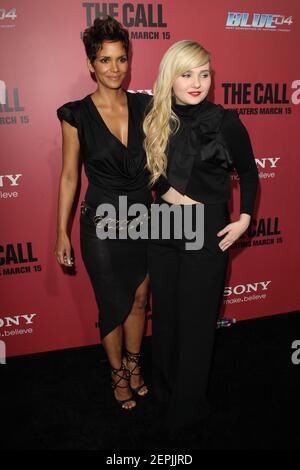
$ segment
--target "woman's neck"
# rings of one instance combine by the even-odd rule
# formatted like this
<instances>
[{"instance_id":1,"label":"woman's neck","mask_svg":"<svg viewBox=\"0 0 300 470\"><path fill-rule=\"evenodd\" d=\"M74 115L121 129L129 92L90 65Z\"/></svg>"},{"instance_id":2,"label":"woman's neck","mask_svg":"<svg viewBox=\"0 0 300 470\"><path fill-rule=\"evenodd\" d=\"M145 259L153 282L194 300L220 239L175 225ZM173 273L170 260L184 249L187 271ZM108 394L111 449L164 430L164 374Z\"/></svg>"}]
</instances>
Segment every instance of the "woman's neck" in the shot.
<instances>
[{"instance_id":1,"label":"woman's neck","mask_svg":"<svg viewBox=\"0 0 300 470\"><path fill-rule=\"evenodd\" d=\"M99 85L97 89L92 95L93 99L95 103L100 106L110 108L115 107L115 105L122 105L127 102L125 101L127 100L126 93L122 88L115 89L111 89L104 87L99 87Z\"/></svg>"}]
</instances>

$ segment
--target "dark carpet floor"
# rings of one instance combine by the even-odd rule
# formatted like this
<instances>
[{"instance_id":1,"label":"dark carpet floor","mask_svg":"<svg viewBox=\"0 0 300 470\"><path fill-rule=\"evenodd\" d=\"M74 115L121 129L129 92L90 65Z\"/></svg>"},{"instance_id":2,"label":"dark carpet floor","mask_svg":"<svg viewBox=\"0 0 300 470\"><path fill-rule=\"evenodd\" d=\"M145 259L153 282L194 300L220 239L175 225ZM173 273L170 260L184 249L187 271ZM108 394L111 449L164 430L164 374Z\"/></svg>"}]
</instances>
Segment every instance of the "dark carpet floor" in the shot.
<instances>
[{"instance_id":1,"label":"dark carpet floor","mask_svg":"<svg viewBox=\"0 0 300 470\"><path fill-rule=\"evenodd\" d=\"M1 383L1 435L0 448L22 450L30 449L43 450L120 450L169 451L177 452L192 449L210 450L235 449L285 450L300 448L300 366L292 363L292 342L300 338L300 313L293 313L240 322L228 328L220 328L217 333L213 370L210 385L210 394L213 407L213 414L203 425L191 427L172 437L162 432L159 419L161 412L149 397L138 400L138 406L129 413L120 410L114 400L109 384L109 369L102 347L96 346L11 358L7 358L7 365L0 365ZM151 338L146 338L143 347L143 368L146 381L151 385L150 362ZM186 377L188 387L193 387L192 377Z\"/></svg>"}]
</instances>

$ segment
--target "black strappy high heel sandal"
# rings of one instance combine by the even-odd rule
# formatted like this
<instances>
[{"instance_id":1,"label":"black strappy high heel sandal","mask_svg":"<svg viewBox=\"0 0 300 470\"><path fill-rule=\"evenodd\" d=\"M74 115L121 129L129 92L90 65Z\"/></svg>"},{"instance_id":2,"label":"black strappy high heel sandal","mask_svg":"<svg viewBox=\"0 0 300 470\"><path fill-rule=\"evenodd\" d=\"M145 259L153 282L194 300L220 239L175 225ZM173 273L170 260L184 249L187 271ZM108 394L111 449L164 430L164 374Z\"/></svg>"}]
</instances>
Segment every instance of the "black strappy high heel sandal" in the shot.
<instances>
[{"instance_id":1,"label":"black strappy high heel sandal","mask_svg":"<svg viewBox=\"0 0 300 470\"><path fill-rule=\"evenodd\" d=\"M141 369L139 363L139 362L141 355L140 353L132 353L125 349L124 354L123 361L126 361L126 363L124 362L125 367L129 370L130 376L141 376ZM129 381L130 387L138 396L143 397L147 395L149 390L148 389L147 385L143 382L140 386L136 387L133 387ZM134 368L129 368L128 365L130 362L136 364L132 367Z\"/></svg>"},{"instance_id":2,"label":"black strappy high heel sandal","mask_svg":"<svg viewBox=\"0 0 300 470\"><path fill-rule=\"evenodd\" d=\"M111 368L111 372L112 376L114 376L118 377L118 379L115 383L112 379L111 385L114 391L117 388L128 388L128 385L119 385L120 381L123 380L127 381L130 386L129 382L131 374L129 370L125 367L124 363L122 363L121 367L118 369ZM122 400L117 399L115 395L114 395L117 402L121 407L122 409L126 410L130 410L134 408L135 408L136 404L135 400L134 401L133 395L129 398ZM123 406L125 405L130 402L131 402L135 403L135 405L130 407Z\"/></svg>"}]
</instances>

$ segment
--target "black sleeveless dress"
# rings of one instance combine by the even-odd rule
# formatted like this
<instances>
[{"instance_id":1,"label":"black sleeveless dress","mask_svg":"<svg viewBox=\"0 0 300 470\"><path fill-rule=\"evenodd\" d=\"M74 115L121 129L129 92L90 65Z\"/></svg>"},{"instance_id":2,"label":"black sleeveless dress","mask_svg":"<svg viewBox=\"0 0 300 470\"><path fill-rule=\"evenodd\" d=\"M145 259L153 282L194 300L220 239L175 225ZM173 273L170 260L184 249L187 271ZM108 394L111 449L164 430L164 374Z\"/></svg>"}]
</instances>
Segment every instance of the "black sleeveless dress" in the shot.
<instances>
[{"instance_id":1,"label":"black sleeveless dress","mask_svg":"<svg viewBox=\"0 0 300 470\"><path fill-rule=\"evenodd\" d=\"M85 201L88 206L96 210L101 203L111 203L115 208L118 215L119 196L127 196L127 204L142 203L150 209L151 201L151 191L149 187L149 172L145 169L146 157L143 148L143 135L142 126L145 110L151 98L148 94L126 92L128 104L128 139L127 148L110 132L89 95L81 100L67 103L57 110L58 118L67 122L77 128L80 144L80 156L83 163L89 184L85 195ZM97 236L95 223L83 212L80 217L80 237L82 257L93 287L99 311L99 325L102 339L125 320L131 309L134 299L135 292L140 283L144 280L147 273L147 240L140 239L134 240L130 238L122 239L101 239Z\"/></svg>"}]
</instances>

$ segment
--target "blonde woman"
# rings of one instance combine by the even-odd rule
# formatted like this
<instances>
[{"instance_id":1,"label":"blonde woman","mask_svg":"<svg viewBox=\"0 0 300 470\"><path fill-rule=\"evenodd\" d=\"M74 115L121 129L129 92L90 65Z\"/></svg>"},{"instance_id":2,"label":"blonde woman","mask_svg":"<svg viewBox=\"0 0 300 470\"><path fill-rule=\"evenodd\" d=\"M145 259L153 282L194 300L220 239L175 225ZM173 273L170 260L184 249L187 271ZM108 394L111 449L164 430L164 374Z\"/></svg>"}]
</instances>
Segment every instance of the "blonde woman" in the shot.
<instances>
[{"instance_id":1,"label":"blonde woman","mask_svg":"<svg viewBox=\"0 0 300 470\"><path fill-rule=\"evenodd\" d=\"M203 229L204 241L202 248L186 249L186 243L191 239L185 224L188 218L170 217L170 236L166 237L161 228L157 239L152 239L149 245L149 270L152 293L153 327L153 382L156 399L165 404L167 429L175 430L209 415L210 407L207 398L208 379L211 366L215 329L223 292L228 260L228 249L247 229L253 209L257 190L258 174L248 133L236 113L214 104L207 99L211 84L210 54L197 42L184 40L176 43L166 52L161 62L155 86L152 106L144 121L145 146L152 185L156 185L157 197L156 203L160 209L168 208L191 214L192 230ZM231 222L227 205L230 195L230 172L235 167L240 179L240 219ZM181 228L184 233L178 238L175 232Z\"/></svg>"}]
</instances>

